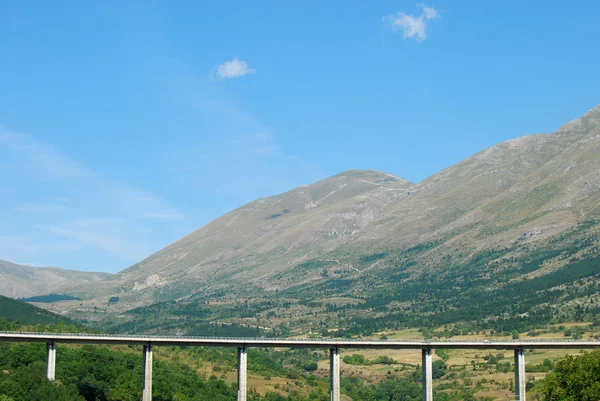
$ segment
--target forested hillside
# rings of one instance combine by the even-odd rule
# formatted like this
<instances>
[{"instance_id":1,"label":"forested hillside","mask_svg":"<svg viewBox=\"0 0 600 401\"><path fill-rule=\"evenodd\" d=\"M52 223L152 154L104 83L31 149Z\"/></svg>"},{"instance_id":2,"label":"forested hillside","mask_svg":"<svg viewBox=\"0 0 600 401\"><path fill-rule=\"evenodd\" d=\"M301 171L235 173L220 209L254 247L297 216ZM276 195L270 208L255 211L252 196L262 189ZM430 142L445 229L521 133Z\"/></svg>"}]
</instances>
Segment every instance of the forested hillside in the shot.
<instances>
[{"instance_id":1,"label":"forested hillside","mask_svg":"<svg viewBox=\"0 0 600 401\"><path fill-rule=\"evenodd\" d=\"M136 346L74 346L63 344L57 346L56 384L45 380L45 344L29 344L0 342L0 401L136 401L141 398L142 368L141 348ZM153 401L197 401L206 400L229 401L237 398L235 379L236 359L235 349L205 348L155 347ZM260 391L251 385L248 400L253 401L329 401L327 371L317 372L319 361L327 358L326 351L299 350L279 351L264 349L250 349L248 369L255 382L271 384L266 386L262 385ZM86 330L48 312L41 314L39 309L21 302L4 298L0 300L5 307L0 308L0 331L21 331L80 332ZM370 385L358 378L344 378L342 391L357 400L372 401L384 401L394 394L405 394L408 400L418 400L420 396L418 369L415 365L413 374L386 377ZM440 400L458 400L458 398L442 394ZM19 323L13 316L22 316L26 324ZM47 326L39 323L48 320L53 324Z\"/></svg>"},{"instance_id":2,"label":"forested hillside","mask_svg":"<svg viewBox=\"0 0 600 401\"><path fill-rule=\"evenodd\" d=\"M59 344L57 348L56 383L50 383L45 378L45 344L0 343L0 401L136 401L141 398L142 376L141 348L137 346L104 346L96 345L74 346ZM236 399L236 350L229 348L181 347L154 347L153 401L199 401L210 400L231 401ZM327 350L293 350L250 349L248 354L249 401L329 401ZM513 366L511 353L450 350L437 350L433 367L435 401L487 401L504 399L514 392L512 377ZM419 349L414 353L396 350L376 357L370 351L354 350L344 352L342 367L341 389L347 400L358 401L421 400ZM538 351L530 350L526 354L527 387L530 396L543 395L549 400L565 400L562 395L577 391L582 394L594 386L595 378L578 373L585 369L598 370L598 353L554 362ZM27 330L31 327L13 324L9 328L15 330ZM575 384L567 377L576 372L580 380ZM56 325L45 329L54 331Z\"/></svg>"},{"instance_id":3,"label":"forested hillside","mask_svg":"<svg viewBox=\"0 0 600 401\"><path fill-rule=\"evenodd\" d=\"M2 296L0 296L0 319L10 322L17 322L24 325L45 325L62 323L67 324L72 323L70 319L54 314L48 311L23 302Z\"/></svg>"},{"instance_id":4,"label":"forested hillside","mask_svg":"<svg viewBox=\"0 0 600 401\"><path fill-rule=\"evenodd\" d=\"M142 369L141 350L136 347L112 347L92 346L74 347L60 344L57 349L57 383L49 383L45 378L45 344L16 344L0 343L0 396L0 400L27 401L138 401L141 397ZM200 373L203 363L218 363L222 372L234 372L235 360L235 350L208 349L178 349L174 347L167 349L158 349L153 365L153 401L231 401L237 398L237 388L233 381L223 379L232 375L218 377L213 374L208 377ZM327 374L313 374L311 364L307 363L301 368L283 366L281 358L288 361L301 359L308 360L314 359L303 353L282 354L272 351L251 350L249 357L249 370L251 375L259 375L269 381L278 377L277 382L289 382L279 390L260 393L251 387L248 401L329 401ZM357 378L344 378L342 391L357 401L385 401L402 393L407 401L420 400L419 376L415 374L407 378L391 376L378 383L370 385ZM459 400L441 393L437 399L444 400Z\"/></svg>"},{"instance_id":5,"label":"forested hillside","mask_svg":"<svg viewBox=\"0 0 600 401\"><path fill-rule=\"evenodd\" d=\"M59 362L57 364L57 383L48 383L45 378L45 350L43 344L12 345L0 344L0 368L6 373L0 374L0 393L5 395L16 401L78 401L113 400L132 401L141 399L142 366L140 354L130 349L110 350L105 348L89 346L74 348L63 346L58 347ZM216 378L203 379L188 366L156 360L154 364L154 400L234 400L237 392L233 387Z\"/></svg>"}]
</instances>

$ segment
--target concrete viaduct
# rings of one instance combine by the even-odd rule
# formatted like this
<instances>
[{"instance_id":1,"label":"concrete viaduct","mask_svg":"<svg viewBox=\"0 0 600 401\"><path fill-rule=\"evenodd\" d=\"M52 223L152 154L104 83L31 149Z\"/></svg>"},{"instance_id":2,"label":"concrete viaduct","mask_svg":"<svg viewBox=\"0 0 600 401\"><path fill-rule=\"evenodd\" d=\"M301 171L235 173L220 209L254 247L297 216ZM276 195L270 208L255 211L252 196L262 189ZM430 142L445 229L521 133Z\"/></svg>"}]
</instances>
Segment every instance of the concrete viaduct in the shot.
<instances>
[{"instance_id":1,"label":"concrete viaduct","mask_svg":"<svg viewBox=\"0 0 600 401\"><path fill-rule=\"evenodd\" d=\"M422 351L422 400L433 401L432 372L432 350L439 349L513 350L515 367L515 392L517 401L525 401L525 349L594 349L600 347L600 341L554 340L536 340L526 341L512 340L453 341L405 340L401 341L385 340L354 340L308 339L243 338L179 337L157 336L76 334L6 332L5 332L0 332L0 341L15 342L39 342L47 344L47 379L53 381L55 377L56 343L75 344L108 344L139 345L143 346L143 401L152 401L152 347L157 346L201 346L236 347L238 352L238 401L247 401L247 349L251 347L272 348L311 348L330 349L330 385L331 401L340 401L340 349L417 349Z\"/></svg>"}]
</instances>

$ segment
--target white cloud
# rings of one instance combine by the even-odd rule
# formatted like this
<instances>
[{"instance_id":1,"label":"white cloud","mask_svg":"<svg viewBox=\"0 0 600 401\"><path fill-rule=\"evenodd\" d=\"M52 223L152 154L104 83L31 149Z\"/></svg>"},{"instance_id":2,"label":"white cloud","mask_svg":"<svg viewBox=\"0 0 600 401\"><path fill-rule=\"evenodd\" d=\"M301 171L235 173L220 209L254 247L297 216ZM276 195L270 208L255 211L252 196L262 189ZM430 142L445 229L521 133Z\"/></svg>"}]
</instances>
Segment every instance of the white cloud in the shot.
<instances>
[{"instance_id":1,"label":"white cloud","mask_svg":"<svg viewBox=\"0 0 600 401\"><path fill-rule=\"evenodd\" d=\"M48 144L27 135L0 129L0 159L13 161L12 169L18 171L23 177L23 181L33 182L37 180L39 185L37 190L44 191L46 185L65 193L65 200L76 198L80 200L87 198L101 204L112 211L126 214L133 218L145 218L161 220L177 220L183 217L180 213L155 194L122 182L106 178L64 156ZM29 201L24 201L15 207L39 213L42 207ZM0 161L0 169L9 169ZM57 211L55 204L52 211ZM59 207L64 211L65 205ZM51 210L45 210L49 215ZM0 179L0 185L4 180Z\"/></svg>"},{"instance_id":2,"label":"white cloud","mask_svg":"<svg viewBox=\"0 0 600 401\"><path fill-rule=\"evenodd\" d=\"M125 218L105 217L99 218L89 218L65 221L54 225L35 225L34 229L49 233L66 239L82 247L89 247L101 249L109 253L130 261L138 261L152 253L153 248L143 241L135 239L143 237L144 227L134 222L127 221Z\"/></svg>"},{"instance_id":3,"label":"white cloud","mask_svg":"<svg viewBox=\"0 0 600 401\"><path fill-rule=\"evenodd\" d=\"M391 23L392 30L403 30L403 37L406 39L414 39L418 42L422 42L427 39L427 27L426 20L440 19L440 12L434 8L423 4L417 5L423 10L423 14L416 16L407 14L402 12L392 15L384 17L384 21Z\"/></svg>"},{"instance_id":4,"label":"white cloud","mask_svg":"<svg viewBox=\"0 0 600 401\"><path fill-rule=\"evenodd\" d=\"M395 30L403 30L403 38L413 38L420 42L424 41L426 38L426 26L423 17L416 17L402 13L398 13L393 19L392 24L392 28Z\"/></svg>"},{"instance_id":5,"label":"white cloud","mask_svg":"<svg viewBox=\"0 0 600 401\"><path fill-rule=\"evenodd\" d=\"M55 215L67 213L71 210L63 205L55 203L47 202L49 203L38 202L34 202L26 201L22 203L15 206L13 210L17 212L22 212L30 214Z\"/></svg>"},{"instance_id":6,"label":"white cloud","mask_svg":"<svg viewBox=\"0 0 600 401\"><path fill-rule=\"evenodd\" d=\"M0 127L0 149L13 154L18 154L25 160L27 160L29 169L35 170L36 174L40 175L47 179L56 180L83 178L90 172L61 155L50 145L36 140L29 136L9 131Z\"/></svg>"},{"instance_id":7,"label":"white cloud","mask_svg":"<svg viewBox=\"0 0 600 401\"><path fill-rule=\"evenodd\" d=\"M440 12L434 8L421 3L421 4L418 5L423 11L425 19L431 20L432 19L439 19L440 17Z\"/></svg>"},{"instance_id":8,"label":"white cloud","mask_svg":"<svg viewBox=\"0 0 600 401\"><path fill-rule=\"evenodd\" d=\"M217 67L217 73L220 79L228 79L232 78L241 77L255 72L255 69L249 67L246 62L238 59L239 58L235 58L231 61L225 62Z\"/></svg>"},{"instance_id":9,"label":"white cloud","mask_svg":"<svg viewBox=\"0 0 600 401\"><path fill-rule=\"evenodd\" d=\"M142 259L162 245L163 240L157 241L157 233L183 221L183 215L154 193L123 182L105 177L62 154L49 144L27 135L0 129L0 188L7 190L0 202L0 258L16 262L44 265L54 264L61 267L89 269L84 265L73 265L73 260L87 261L96 269L112 271Z\"/></svg>"}]
</instances>

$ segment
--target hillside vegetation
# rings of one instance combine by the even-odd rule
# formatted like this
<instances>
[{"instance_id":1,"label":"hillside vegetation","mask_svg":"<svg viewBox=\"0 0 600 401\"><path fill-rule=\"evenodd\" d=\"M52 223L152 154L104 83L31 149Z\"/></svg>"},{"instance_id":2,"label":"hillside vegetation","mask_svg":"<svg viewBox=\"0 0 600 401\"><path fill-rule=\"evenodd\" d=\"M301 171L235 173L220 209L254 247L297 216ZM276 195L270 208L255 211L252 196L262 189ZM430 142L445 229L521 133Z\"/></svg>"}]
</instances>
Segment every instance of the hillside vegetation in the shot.
<instances>
[{"instance_id":1,"label":"hillside vegetation","mask_svg":"<svg viewBox=\"0 0 600 401\"><path fill-rule=\"evenodd\" d=\"M548 375L542 388L544 400L549 401L560 401L593 400L600 399L600 351L594 351L578 357L573 357L569 356L558 362L554 372Z\"/></svg>"},{"instance_id":2,"label":"hillside vegetation","mask_svg":"<svg viewBox=\"0 0 600 401\"><path fill-rule=\"evenodd\" d=\"M57 350L56 383L50 383L45 378L45 344L17 344L0 342L0 401L133 401L141 399L142 370L141 347L111 346L80 346L58 345ZM227 372L234 373L236 361L235 349L156 347L153 365L153 400L164 401L193 401L206 400L229 401L237 398L237 388ZM270 382L272 378L283 384L258 392L254 386L250 388L248 401L329 401L327 374L314 375L312 365L325 355L304 350L283 352L251 349L249 353L249 372L254 377L259 376L263 382ZM385 401L398 394L403 394L407 400L420 400L420 388L417 375L406 377L391 376L375 384L370 385L357 378L343 380L343 391L355 400L372 401ZM205 374L205 365L212 365L214 372L222 372L220 379L212 373L208 378ZM443 401L453 401L459 399L440 392L439 399ZM25 330L26 327L12 325L12 329Z\"/></svg>"},{"instance_id":3,"label":"hillside vegetation","mask_svg":"<svg viewBox=\"0 0 600 401\"><path fill-rule=\"evenodd\" d=\"M70 324L72 323L70 319L54 314L48 311L34 306L21 301L15 300L2 296L0 296L0 322L4 320L4 325L10 322L26 325L53 325L61 323L64 324ZM2 330L2 323L0 325L0 330Z\"/></svg>"},{"instance_id":4,"label":"hillside vegetation","mask_svg":"<svg viewBox=\"0 0 600 401\"><path fill-rule=\"evenodd\" d=\"M142 368L140 347L114 346L58 346L57 384L48 383L44 378L45 344L22 344L0 343L0 396L2 401L102 400L115 401L140 399ZM219 400L235 399L236 350L230 348L178 347L155 347L155 381L153 399L166 401ZM299 349L295 350L249 349L248 362L250 391L249 401L328 401L328 356L326 350ZM421 396L420 381L420 351L394 350L383 354L373 350L342 350L342 392L348 400L375 401L389 400L399 396L407 400L419 400ZM511 356L503 353L482 354L478 351L438 350L433 368L436 400L446 401L503 399L513 393ZM71 332L80 332L88 329L70 324L64 319L28 304L7 298L0 298L0 330ZM544 394L551 384L555 395L567 383L561 377L565 375L565 362L552 362L562 354L529 350L526 357L527 385L533 394ZM600 320L590 325L547 326L545 330L512 331L511 336L562 336L578 338L597 338L600 333ZM261 329L234 324L212 324L199 320L198 334L215 333L219 335L262 335ZM446 329L417 332L386 332L392 339L398 336L460 336L466 334L445 324ZM145 318L138 323L151 322L156 315L158 322L165 321L164 304L139 309L133 312ZM498 338L499 333L491 331L481 333L484 338ZM545 375L557 368L548 381L544 381ZM188 304L183 316L193 313ZM588 271L585 264L577 269L584 273ZM53 324L49 326L39 324L49 319ZM22 324L15 320L15 316L29 323ZM183 307L174 302L167 305ZM325 305L333 311L338 308Z\"/></svg>"},{"instance_id":5,"label":"hillside vegetation","mask_svg":"<svg viewBox=\"0 0 600 401\"><path fill-rule=\"evenodd\" d=\"M141 349L137 346L57 345L57 383L50 383L45 380L45 344L0 343L0 400L27 401L71 401L122 401L137 400L141 398L142 369ZM231 348L189 347L154 347L154 376L153 399L166 401L219 400L232 400L236 398L236 350ZM301 349L289 350L253 349L248 353L249 386L249 401L328 401L328 356L326 350ZM390 350L384 356L375 350L343 350L341 383L344 399L356 401L387 401L391 399L421 400L419 350ZM437 350L433 367L435 399L441 401L476 400L481 401L502 400L514 393L512 357L511 353L451 350ZM575 371L589 368L596 369L597 356L569 357L563 361L553 362L560 354L528 350L526 357L527 386L531 396L546 394L548 400L563 400L560 395L576 385L566 378ZM33 327L36 331L70 331L73 327ZM584 375L579 375L578 391L592 384ZM33 328L13 323L9 324L11 330L26 331ZM591 330L598 334L598 328L579 327L584 332Z\"/></svg>"}]
</instances>

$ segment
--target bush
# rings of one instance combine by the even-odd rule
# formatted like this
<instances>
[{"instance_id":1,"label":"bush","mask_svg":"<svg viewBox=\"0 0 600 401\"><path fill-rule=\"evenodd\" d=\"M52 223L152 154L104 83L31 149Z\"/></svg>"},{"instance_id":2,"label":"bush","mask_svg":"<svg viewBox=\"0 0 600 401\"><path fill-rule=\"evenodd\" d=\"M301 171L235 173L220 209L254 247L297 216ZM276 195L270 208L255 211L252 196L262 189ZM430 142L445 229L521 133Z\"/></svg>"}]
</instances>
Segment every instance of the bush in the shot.
<instances>
[{"instance_id":1,"label":"bush","mask_svg":"<svg viewBox=\"0 0 600 401\"><path fill-rule=\"evenodd\" d=\"M308 372L316 371L318 368L318 364L315 362L311 362L313 363L309 363L304 366L304 370Z\"/></svg>"},{"instance_id":2,"label":"bush","mask_svg":"<svg viewBox=\"0 0 600 401\"><path fill-rule=\"evenodd\" d=\"M364 365L368 364L364 356L359 354L353 354L352 356L348 355L343 358L344 363L354 365Z\"/></svg>"}]
</instances>

